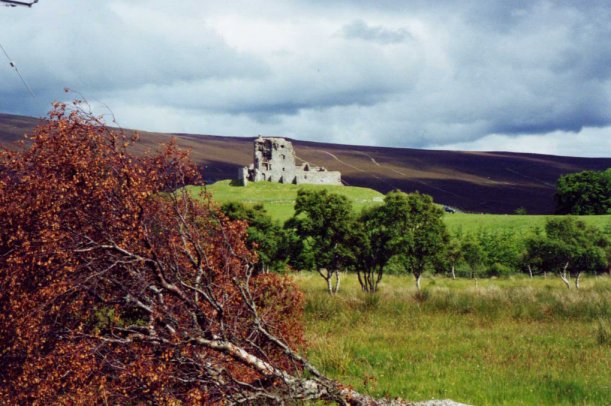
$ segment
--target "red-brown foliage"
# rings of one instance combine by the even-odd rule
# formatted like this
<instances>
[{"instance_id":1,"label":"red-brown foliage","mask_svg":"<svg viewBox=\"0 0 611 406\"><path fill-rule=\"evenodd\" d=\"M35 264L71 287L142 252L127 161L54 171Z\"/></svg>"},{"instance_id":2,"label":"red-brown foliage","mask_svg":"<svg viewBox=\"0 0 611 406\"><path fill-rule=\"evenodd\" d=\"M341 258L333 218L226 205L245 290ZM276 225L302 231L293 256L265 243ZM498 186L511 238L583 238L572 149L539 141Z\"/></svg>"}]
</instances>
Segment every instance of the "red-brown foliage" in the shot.
<instances>
[{"instance_id":1,"label":"red-brown foliage","mask_svg":"<svg viewBox=\"0 0 611 406\"><path fill-rule=\"evenodd\" d=\"M197 170L172 144L161 155L137 158L125 151L130 141L80 110L78 102L72 110L58 103L47 121L33 133L31 146L18 152L0 151L0 403L130 403L137 401L159 403L210 403L256 399L278 400L281 396L321 397L336 387L320 376L325 387L314 390L299 383L304 366L318 375L294 350L303 344L300 323L302 296L289 280L273 275L253 275L254 255L244 246L245 223L227 221L206 197L196 200L179 191L181 186L198 180Z\"/></svg>"}]
</instances>

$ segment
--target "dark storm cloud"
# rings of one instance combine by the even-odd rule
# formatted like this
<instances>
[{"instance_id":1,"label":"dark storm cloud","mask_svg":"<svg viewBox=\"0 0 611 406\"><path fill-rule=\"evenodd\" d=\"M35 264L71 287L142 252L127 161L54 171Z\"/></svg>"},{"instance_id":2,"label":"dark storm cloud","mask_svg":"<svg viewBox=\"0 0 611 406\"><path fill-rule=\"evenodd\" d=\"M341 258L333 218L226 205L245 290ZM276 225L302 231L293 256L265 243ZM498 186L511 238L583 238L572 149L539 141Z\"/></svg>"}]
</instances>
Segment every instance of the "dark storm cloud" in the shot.
<instances>
[{"instance_id":1,"label":"dark storm cloud","mask_svg":"<svg viewBox=\"0 0 611 406\"><path fill-rule=\"evenodd\" d=\"M611 121L609 110L611 106L608 82L610 70L611 48L605 38L611 37L611 29L607 20L599 15L610 15L608 10L575 7L576 3L561 7L545 2L526 2L527 9L521 8L509 10L500 6L478 8L476 12L466 14L464 19L474 25L463 35L456 36L456 43L451 45L453 58L458 66L470 73L476 72L476 78L468 77L454 83L466 98L470 92L464 85L471 84L473 89L488 99L495 108L481 110L481 115L490 121L488 132L521 134L531 132L542 133L557 130L578 131L587 126L607 126ZM478 89L478 81L489 84L487 89ZM506 95L514 97L503 100Z\"/></svg>"}]
</instances>

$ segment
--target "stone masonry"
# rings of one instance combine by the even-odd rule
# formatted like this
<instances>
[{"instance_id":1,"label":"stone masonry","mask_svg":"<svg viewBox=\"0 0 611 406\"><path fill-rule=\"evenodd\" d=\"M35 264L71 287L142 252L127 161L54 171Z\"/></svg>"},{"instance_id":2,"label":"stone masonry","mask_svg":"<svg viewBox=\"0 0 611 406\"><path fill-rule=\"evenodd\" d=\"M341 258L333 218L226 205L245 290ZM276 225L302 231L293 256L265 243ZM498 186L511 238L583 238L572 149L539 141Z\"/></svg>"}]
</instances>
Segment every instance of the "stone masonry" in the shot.
<instances>
[{"instance_id":1,"label":"stone masonry","mask_svg":"<svg viewBox=\"0 0 611 406\"><path fill-rule=\"evenodd\" d=\"M256 182L265 181L293 184L318 184L341 185L341 173L338 171L328 171L326 168L314 166L306 162L298 166L295 164L295 152L291 142L283 138L273 137L263 137L259 136L254 142L254 163L246 167L241 168L239 172L239 178L245 186L250 181Z\"/></svg>"}]
</instances>

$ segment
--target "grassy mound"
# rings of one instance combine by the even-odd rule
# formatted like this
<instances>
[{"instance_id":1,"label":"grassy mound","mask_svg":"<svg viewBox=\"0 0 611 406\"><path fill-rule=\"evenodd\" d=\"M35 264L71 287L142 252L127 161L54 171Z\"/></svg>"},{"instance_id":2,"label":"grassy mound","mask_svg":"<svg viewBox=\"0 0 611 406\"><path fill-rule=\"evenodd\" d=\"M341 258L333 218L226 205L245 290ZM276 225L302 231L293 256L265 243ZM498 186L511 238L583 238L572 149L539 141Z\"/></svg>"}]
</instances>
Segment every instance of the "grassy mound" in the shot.
<instances>
[{"instance_id":1,"label":"grassy mound","mask_svg":"<svg viewBox=\"0 0 611 406\"><path fill-rule=\"evenodd\" d=\"M215 201L222 203L233 201L249 204L263 204L270 215L275 219L283 222L292 216L294 212L294 203L299 189L327 190L332 193L345 195L352 203L355 209L359 212L362 208L382 203L384 196L375 190L359 187L327 185L298 185L267 182L251 182L245 188L234 181L225 180L206 186L207 191L211 193ZM189 193L199 193L202 189L198 187L189 187Z\"/></svg>"}]
</instances>

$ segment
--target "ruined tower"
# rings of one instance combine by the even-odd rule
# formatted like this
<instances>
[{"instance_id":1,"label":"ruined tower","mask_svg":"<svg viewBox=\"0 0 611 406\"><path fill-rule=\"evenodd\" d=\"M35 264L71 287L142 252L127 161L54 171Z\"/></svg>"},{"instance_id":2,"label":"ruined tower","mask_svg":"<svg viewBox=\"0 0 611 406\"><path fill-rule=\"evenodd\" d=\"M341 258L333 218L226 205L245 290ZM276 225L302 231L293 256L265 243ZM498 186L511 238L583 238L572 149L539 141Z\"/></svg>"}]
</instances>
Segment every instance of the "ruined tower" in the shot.
<instances>
[{"instance_id":1,"label":"ruined tower","mask_svg":"<svg viewBox=\"0 0 611 406\"><path fill-rule=\"evenodd\" d=\"M254 142L253 164L247 167L240 168L239 177L246 186L249 180L254 182L263 181L296 184L320 184L341 185L341 174L337 171L328 171L323 167L313 166L306 162L301 165L297 166L295 162L295 152L291 142L283 138L273 137L263 137L259 136Z\"/></svg>"}]
</instances>

